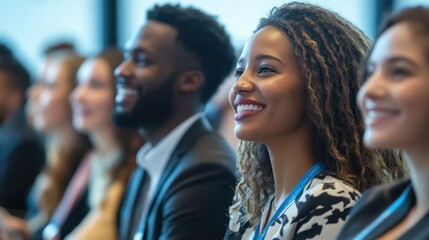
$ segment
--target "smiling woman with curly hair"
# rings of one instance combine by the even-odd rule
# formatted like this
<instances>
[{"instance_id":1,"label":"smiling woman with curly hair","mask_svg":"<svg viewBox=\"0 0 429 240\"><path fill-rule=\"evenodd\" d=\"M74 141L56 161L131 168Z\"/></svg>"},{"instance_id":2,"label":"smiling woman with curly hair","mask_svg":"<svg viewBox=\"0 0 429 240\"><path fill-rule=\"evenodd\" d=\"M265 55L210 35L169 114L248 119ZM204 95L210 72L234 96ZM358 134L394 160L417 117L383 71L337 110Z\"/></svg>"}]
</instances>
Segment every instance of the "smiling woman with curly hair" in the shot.
<instances>
[{"instance_id":1,"label":"smiling woman with curly hair","mask_svg":"<svg viewBox=\"0 0 429 240\"><path fill-rule=\"evenodd\" d=\"M400 157L393 152L366 149L362 143L363 123L355 99L360 84L358 80L360 60L370 46L370 40L358 29L335 13L313 5L298 3L291 3L273 9L268 17L261 20L254 34L248 41L237 63L236 74L237 80L230 93L230 103L235 112L235 134L240 140L237 166L242 177L236 187L235 202L230 209L231 220L226 239L242 238L247 239L332 239L345 220L350 209L358 199L361 191L371 186L403 177L404 171ZM244 235L240 233L247 228Z\"/></svg>"}]
</instances>

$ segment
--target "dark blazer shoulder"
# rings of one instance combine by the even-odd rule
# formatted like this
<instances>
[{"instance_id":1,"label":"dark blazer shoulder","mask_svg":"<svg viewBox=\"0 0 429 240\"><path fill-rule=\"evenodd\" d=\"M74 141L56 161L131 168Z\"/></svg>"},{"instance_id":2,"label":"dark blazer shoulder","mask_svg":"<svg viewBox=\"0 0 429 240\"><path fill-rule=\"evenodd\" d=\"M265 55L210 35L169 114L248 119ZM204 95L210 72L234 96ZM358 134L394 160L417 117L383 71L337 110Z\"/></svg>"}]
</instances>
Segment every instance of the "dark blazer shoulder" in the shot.
<instances>
[{"instance_id":1,"label":"dark blazer shoulder","mask_svg":"<svg viewBox=\"0 0 429 240\"><path fill-rule=\"evenodd\" d=\"M29 127L26 121L23 110L21 109L8 119L0 128L0 205L10 210L15 209L26 210L26 198L33 182L45 163L45 153L43 144L41 140L34 130ZM19 215L22 215L21 210Z\"/></svg>"},{"instance_id":2,"label":"dark blazer shoulder","mask_svg":"<svg viewBox=\"0 0 429 240\"><path fill-rule=\"evenodd\" d=\"M225 232L228 221L227 210L233 196L233 187L235 183L234 168L235 156L228 144L205 123L202 118L193 124L184 135L171 156L166 167L163 172L152 200L149 205L150 212L146 221L145 235L144 239L221 239Z\"/></svg>"},{"instance_id":3,"label":"dark blazer shoulder","mask_svg":"<svg viewBox=\"0 0 429 240\"><path fill-rule=\"evenodd\" d=\"M179 158L180 157L179 166L183 168L190 168L203 164L218 165L223 167L232 172L234 172L235 166L235 153L228 143L218 134L212 129L208 122L207 123L203 118L194 123L185 135L176 150Z\"/></svg>"},{"instance_id":4,"label":"dark blazer shoulder","mask_svg":"<svg viewBox=\"0 0 429 240\"><path fill-rule=\"evenodd\" d=\"M358 234L372 222L392 203L398 198L406 187L410 184L410 180L403 180L397 182L376 186L368 189L363 193L362 197L351 211L346 223L338 235L338 239L351 239Z\"/></svg>"},{"instance_id":5,"label":"dark blazer shoulder","mask_svg":"<svg viewBox=\"0 0 429 240\"><path fill-rule=\"evenodd\" d=\"M369 209L374 208L372 212L381 212L397 199L402 193L405 188L410 184L410 180L402 180L391 183L375 186L368 189L364 192L356 207L355 206L350 214L355 214L363 209Z\"/></svg>"}]
</instances>

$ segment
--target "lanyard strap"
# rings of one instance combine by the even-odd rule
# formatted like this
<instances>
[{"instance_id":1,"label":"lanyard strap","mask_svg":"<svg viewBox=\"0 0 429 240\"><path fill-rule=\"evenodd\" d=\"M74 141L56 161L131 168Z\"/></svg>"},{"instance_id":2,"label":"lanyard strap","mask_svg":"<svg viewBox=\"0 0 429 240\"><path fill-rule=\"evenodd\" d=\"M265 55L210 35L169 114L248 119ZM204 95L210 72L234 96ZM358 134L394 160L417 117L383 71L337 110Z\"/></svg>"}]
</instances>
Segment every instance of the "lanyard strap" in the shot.
<instances>
[{"instance_id":1,"label":"lanyard strap","mask_svg":"<svg viewBox=\"0 0 429 240\"><path fill-rule=\"evenodd\" d=\"M389 217L399 208L403 205L407 198L411 190L411 185L405 189L399 197L399 198L394 201L387 209L383 211L381 215L380 215L369 225L364 229L361 232L361 233L354 238L355 240L366 239L367 236L382 223Z\"/></svg>"},{"instance_id":2,"label":"lanyard strap","mask_svg":"<svg viewBox=\"0 0 429 240\"><path fill-rule=\"evenodd\" d=\"M291 203L295 201L298 196L303 190L306 185L316 176L320 174L325 168L324 165L319 162L311 167L304 175L288 196L274 214L268 223L264 228L262 234L260 231L260 222L257 226L255 230L253 240L260 240L264 239L267 233L270 226L276 221L279 216Z\"/></svg>"},{"instance_id":3,"label":"lanyard strap","mask_svg":"<svg viewBox=\"0 0 429 240\"><path fill-rule=\"evenodd\" d=\"M69 216L80 199L86 188L87 187L91 170L91 159L90 155L86 155L73 176L71 181L68 186L60 202L48 224L44 229L42 233L43 235L43 239L51 240L52 239L58 239L61 234L60 231L64 223Z\"/></svg>"}]
</instances>

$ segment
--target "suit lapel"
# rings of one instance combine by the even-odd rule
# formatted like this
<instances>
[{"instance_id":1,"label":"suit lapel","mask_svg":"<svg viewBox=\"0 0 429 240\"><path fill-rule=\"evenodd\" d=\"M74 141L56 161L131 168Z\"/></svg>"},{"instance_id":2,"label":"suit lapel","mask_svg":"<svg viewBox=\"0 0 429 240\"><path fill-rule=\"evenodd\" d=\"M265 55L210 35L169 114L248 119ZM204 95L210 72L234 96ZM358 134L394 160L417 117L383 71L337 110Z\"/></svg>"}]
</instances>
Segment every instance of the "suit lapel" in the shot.
<instances>
[{"instance_id":1,"label":"suit lapel","mask_svg":"<svg viewBox=\"0 0 429 240\"><path fill-rule=\"evenodd\" d=\"M201 118L194 123L188 130L181 139L170 157L164 170L161 176L153 196L150 200L148 207L148 213L146 218L142 224L144 226L143 230L144 234L142 235L146 236L146 220L151 214L154 209L152 208L157 200L158 199L163 197L164 192L160 193L166 181L171 174L179 163L182 155L187 152L192 145L198 137L204 134L209 133L211 129L210 125L205 118Z\"/></svg>"},{"instance_id":2,"label":"suit lapel","mask_svg":"<svg viewBox=\"0 0 429 240\"><path fill-rule=\"evenodd\" d=\"M124 204L123 211L121 211L121 220L120 233L121 239L128 239L130 236L130 230L131 222L134 218L133 211L139 194L138 194L142 187L145 171L139 166L135 171L129 182L126 198Z\"/></svg>"}]
</instances>

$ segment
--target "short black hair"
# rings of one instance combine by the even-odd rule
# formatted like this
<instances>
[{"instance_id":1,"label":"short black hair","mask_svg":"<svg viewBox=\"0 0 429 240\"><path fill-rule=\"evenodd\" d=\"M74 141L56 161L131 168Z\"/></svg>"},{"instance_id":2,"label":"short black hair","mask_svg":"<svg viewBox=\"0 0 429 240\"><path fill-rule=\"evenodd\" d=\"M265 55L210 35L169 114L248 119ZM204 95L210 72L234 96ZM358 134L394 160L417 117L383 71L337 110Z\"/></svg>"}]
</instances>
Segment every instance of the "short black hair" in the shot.
<instances>
[{"instance_id":1,"label":"short black hair","mask_svg":"<svg viewBox=\"0 0 429 240\"><path fill-rule=\"evenodd\" d=\"M205 82L200 92L200 98L203 103L206 103L216 91L218 87L231 72L234 66L236 60L233 47L229 36L222 25L217 22L216 18L192 7L181 7L179 4L175 5L167 4L165 5L156 5L147 12L147 20L151 20L161 22L169 25L175 28L178 32L177 39L187 50L195 54L198 58L202 66L202 70L205 76Z\"/></svg>"},{"instance_id":2,"label":"short black hair","mask_svg":"<svg viewBox=\"0 0 429 240\"><path fill-rule=\"evenodd\" d=\"M8 58L12 58L13 56L13 54L10 48L5 45L0 43L0 59Z\"/></svg>"},{"instance_id":3,"label":"short black hair","mask_svg":"<svg viewBox=\"0 0 429 240\"><path fill-rule=\"evenodd\" d=\"M13 53L10 48L3 44L0 44L0 71L4 71L8 73L10 77L8 83L11 87L20 89L24 92L27 90L30 84L30 74L22 64L14 57Z\"/></svg>"}]
</instances>

